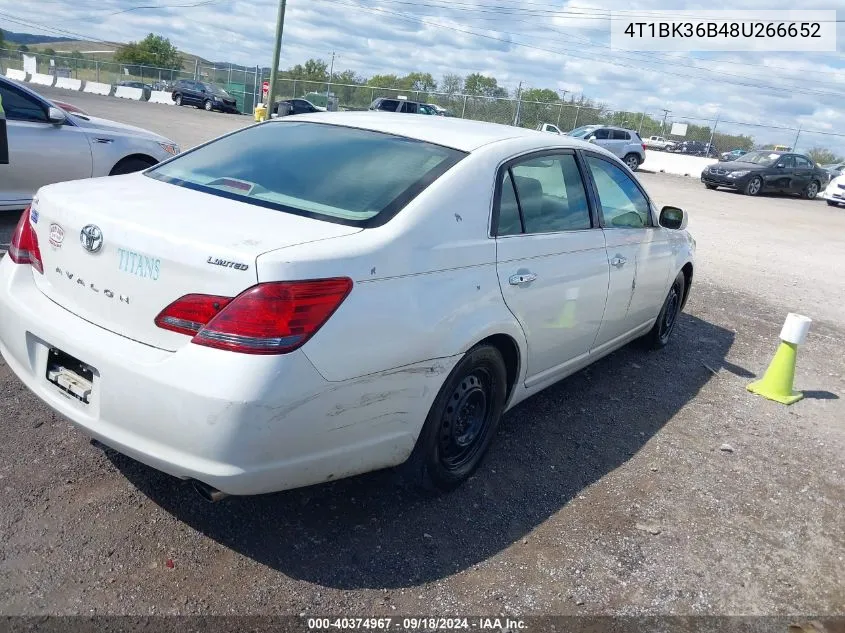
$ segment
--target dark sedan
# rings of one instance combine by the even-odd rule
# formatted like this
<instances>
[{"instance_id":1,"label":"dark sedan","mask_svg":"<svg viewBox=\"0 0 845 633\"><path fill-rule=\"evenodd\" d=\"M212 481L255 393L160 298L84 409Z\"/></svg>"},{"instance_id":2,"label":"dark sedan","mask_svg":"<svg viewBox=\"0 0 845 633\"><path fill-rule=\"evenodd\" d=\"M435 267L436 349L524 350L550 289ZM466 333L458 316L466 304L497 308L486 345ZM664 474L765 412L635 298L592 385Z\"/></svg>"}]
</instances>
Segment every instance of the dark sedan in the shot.
<instances>
[{"instance_id":1,"label":"dark sedan","mask_svg":"<svg viewBox=\"0 0 845 633\"><path fill-rule=\"evenodd\" d=\"M737 190L752 196L757 195L762 192L773 192L798 194L807 199L813 199L828 181L827 172L814 164L812 160L803 155L776 151L752 151L733 161L725 162L709 166L702 171L701 180L708 189L715 189L721 187Z\"/></svg>"},{"instance_id":2,"label":"dark sedan","mask_svg":"<svg viewBox=\"0 0 845 633\"><path fill-rule=\"evenodd\" d=\"M294 98L275 102L271 112L271 119L280 116L321 112L321 110L308 100L298 98Z\"/></svg>"}]
</instances>

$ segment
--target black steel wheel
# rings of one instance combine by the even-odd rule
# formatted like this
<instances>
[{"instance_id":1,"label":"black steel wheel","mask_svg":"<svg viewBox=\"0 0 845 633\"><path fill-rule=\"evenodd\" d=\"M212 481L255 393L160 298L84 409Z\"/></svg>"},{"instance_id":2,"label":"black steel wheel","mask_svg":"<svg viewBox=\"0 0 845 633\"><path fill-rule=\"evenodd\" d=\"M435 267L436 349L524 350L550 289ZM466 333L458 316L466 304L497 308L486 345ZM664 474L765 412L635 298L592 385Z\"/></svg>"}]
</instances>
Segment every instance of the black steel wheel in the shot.
<instances>
[{"instance_id":1,"label":"black steel wheel","mask_svg":"<svg viewBox=\"0 0 845 633\"><path fill-rule=\"evenodd\" d=\"M490 444L504 409L507 390L507 371L501 354L495 347L480 345L470 350L452 371L444 383L431 408L411 456L402 468L406 476L413 484L428 490L451 490L467 479L479 465Z\"/></svg>"},{"instance_id":2,"label":"black steel wheel","mask_svg":"<svg viewBox=\"0 0 845 633\"><path fill-rule=\"evenodd\" d=\"M645 346L651 349L661 349L667 345L675 328L683 303L686 282L683 272L679 272L669 291L659 314L651 330L643 339Z\"/></svg>"}]
</instances>

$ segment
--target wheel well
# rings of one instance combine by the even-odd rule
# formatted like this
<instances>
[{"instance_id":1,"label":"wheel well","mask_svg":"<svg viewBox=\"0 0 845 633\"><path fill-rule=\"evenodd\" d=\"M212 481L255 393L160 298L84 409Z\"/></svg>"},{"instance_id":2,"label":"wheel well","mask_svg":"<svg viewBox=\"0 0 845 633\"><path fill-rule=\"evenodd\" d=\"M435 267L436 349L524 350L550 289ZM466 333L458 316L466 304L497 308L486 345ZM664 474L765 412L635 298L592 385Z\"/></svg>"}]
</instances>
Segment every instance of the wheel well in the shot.
<instances>
[{"instance_id":1,"label":"wheel well","mask_svg":"<svg viewBox=\"0 0 845 633\"><path fill-rule=\"evenodd\" d=\"M152 166L159 162L154 158L148 155L140 154L133 154L122 158L114 165L110 173L113 173L116 168L122 164L131 160L137 160L145 162Z\"/></svg>"},{"instance_id":2,"label":"wheel well","mask_svg":"<svg viewBox=\"0 0 845 633\"><path fill-rule=\"evenodd\" d=\"M691 289L691 284L693 276L693 268L692 263L688 262L682 267L682 271L684 275L685 282L684 295L681 308L682 310L685 305Z\"/></svg>"},{"instance_id":3,"label":"wheel well","mask_svg":"<svg viewBox=\"0 0 845 633\"><path fill-rule=\"evenodd\" d=\"M517 343L510 336L503 334L497 334L488 337L477 344L482 345L486 344L495 347L501 354L505 363L508 387L506 398L506 402L509 400L519 376L520 363L519 350Z\"/></svg>"}]
</instances>

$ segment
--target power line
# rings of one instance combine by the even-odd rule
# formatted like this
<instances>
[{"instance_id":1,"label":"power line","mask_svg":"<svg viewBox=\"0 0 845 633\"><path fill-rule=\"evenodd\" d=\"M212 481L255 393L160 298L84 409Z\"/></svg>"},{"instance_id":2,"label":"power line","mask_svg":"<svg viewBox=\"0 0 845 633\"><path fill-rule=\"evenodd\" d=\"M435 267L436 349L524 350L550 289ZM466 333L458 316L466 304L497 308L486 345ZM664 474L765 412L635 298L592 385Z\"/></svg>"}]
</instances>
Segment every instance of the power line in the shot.
<instances>
[{"instance_id":1,"label":"power line","mask_svg":"<svg viewBox=\"0 0 845 633\"><path fill-rule=\"evenodd\" d=\"M404 0L379 0L391 4L409 5L415 7L424 6L452 11L461 11L474 12L479 11L478 7L488 7L492 5L468 5L461 2L441 4L431 4L437 0L429 0L430 3L423 3ZM569 33L527 20L513 19L510 15L516 15L521 11L513 7L503 7L504 9L513 10L518 13L497 13L500 17L508 16L508 22L516 21L535 26L536 28L574 39L582 41L601 48L613 50L610 46L596 42L587 38L579 37ZM708 72L737 77L742 79L751 80L756 78L745 75L738 75L694 65L680 63L678 59L672 59L671 63ZM756 67L786 71L790 72L792 70L765 64L758 64L728 60L713 60L713 63L738 64L749 67ZM653 53L642 51L625 51L629 55L637 55L646 58L653 58L665 64L666 58ZM844 87L841 83L831 82L814 82L818 83L826 83L833 86ZM492 20L498 17L485 18L480 17L476 19ZM441 17L430 14L422 14L428 17ZM793 80L804 81L804 78L794 78ZM522 4L532 4L523 1ZM640 61L638 58L631 61ZM377 7L367 7L372 9ZM523 33L519 35L529 35ZM619 56L617 51L613 51Z\"/></svg>"},{"instance_id":2,"label":"power line","mask_svg":"<svg viewBox=\"0 0 845 633\"><path fill-rule=\"evenodd\" d=\"M341 0L322 0L373 12L390 14L407 21L424 24L508 44L545 52L567 55L577 58L595 62L597 61L611 65L639 70L647 70L654 71L655 69L614 61L586 56L570 49L552 49L478 32L453 26L432 22L390 10L362 5L356 2L345 2ZM843 97L845 94L805 89L798 90L792 88L767 85L753 84L735 81L723 81L722 83L764 90L804 94L818 96ZM686 79L690 78L688 74L676 73L660 69L661 74L681 77ZM524 35L524 34L501 31L497 32L509 35ZM705 79L700 76L695 79Z\"/></svg>"}]
</instances>

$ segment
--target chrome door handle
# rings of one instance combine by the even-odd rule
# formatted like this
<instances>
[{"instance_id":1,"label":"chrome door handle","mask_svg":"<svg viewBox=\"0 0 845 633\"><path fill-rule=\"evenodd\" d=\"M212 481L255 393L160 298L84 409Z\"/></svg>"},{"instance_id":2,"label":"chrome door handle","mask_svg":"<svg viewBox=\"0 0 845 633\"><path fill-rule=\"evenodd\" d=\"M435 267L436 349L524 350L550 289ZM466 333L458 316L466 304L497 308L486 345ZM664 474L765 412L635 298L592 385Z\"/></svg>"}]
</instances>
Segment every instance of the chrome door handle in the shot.
<instances>
[{"instance_id":1,"label":"chrome door handle","mask_svg":"<svg viewBox=\"0 0 845 633\"><path fill-rule=\"evenodd\" d=\"M537 279L537 275L533 273L524 273L512 275L509 279L509 285L520 285L529 283L534 281Z\"/></svg>"},{"instance_id":2,"label":"chrome door handle","mask_svg":"<svg viewBox=\"0 0 845 633\"><path fill-rule=\"evenodd\" d=\"M627 258L618 255L609 261L611 265L617 268L621 268L627 262Z\"/></svg>"}]
</instances>

